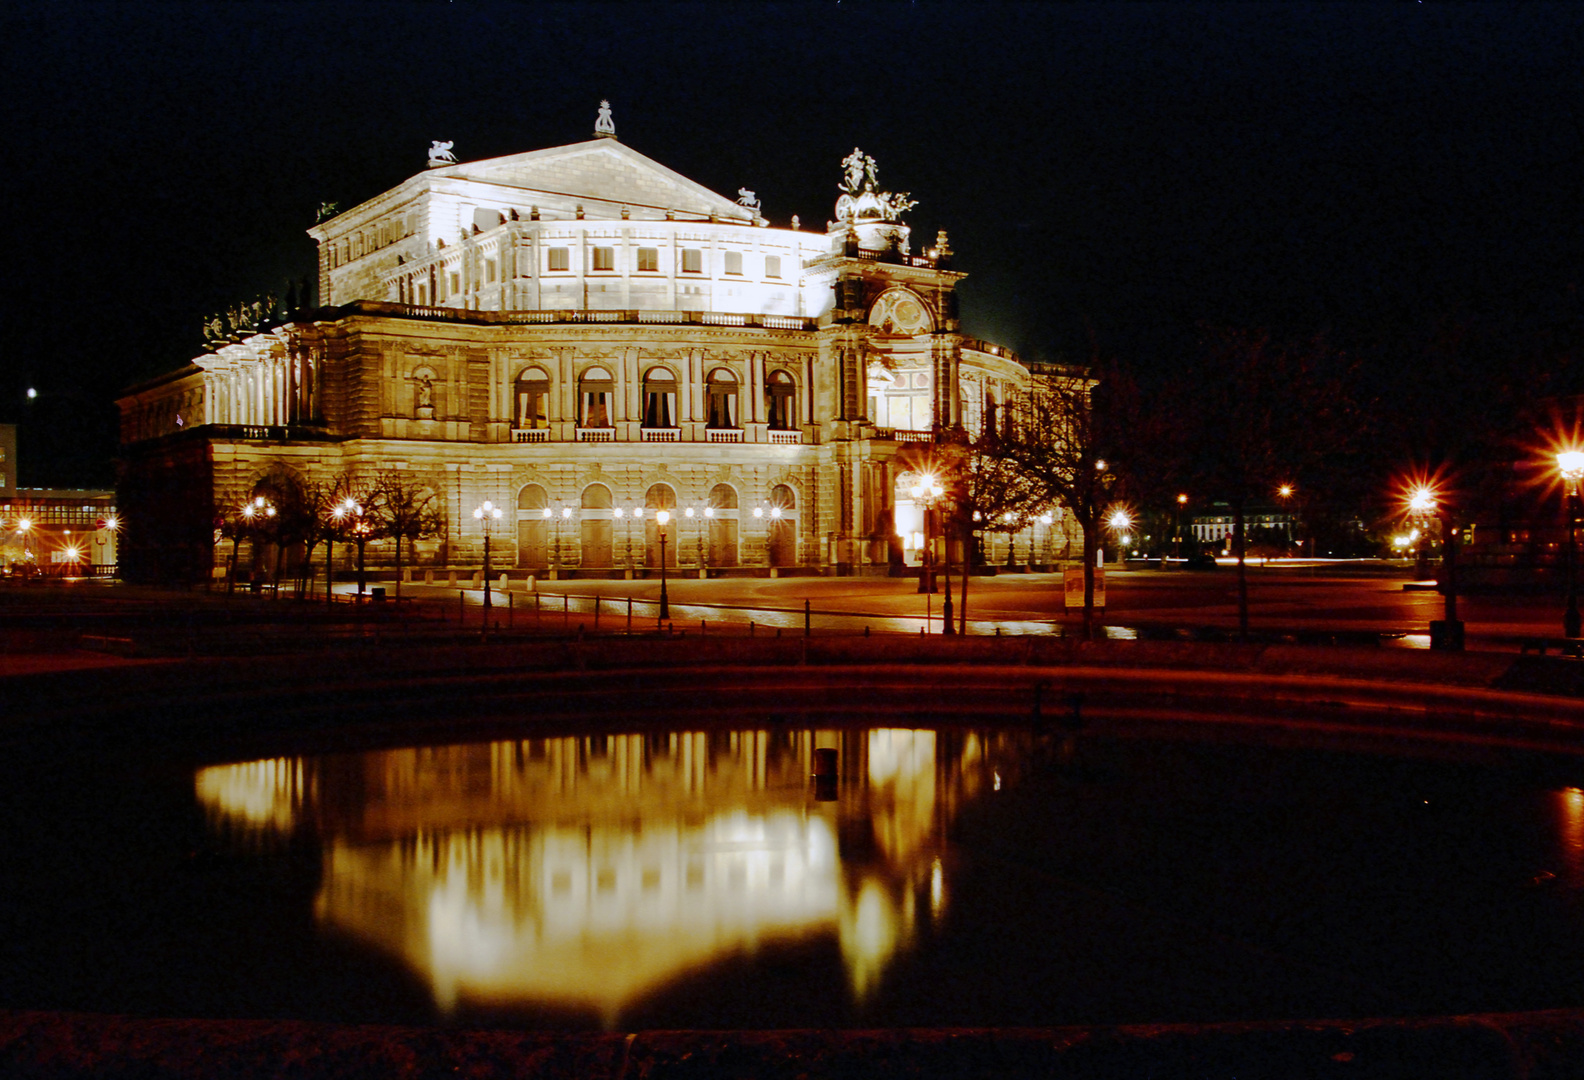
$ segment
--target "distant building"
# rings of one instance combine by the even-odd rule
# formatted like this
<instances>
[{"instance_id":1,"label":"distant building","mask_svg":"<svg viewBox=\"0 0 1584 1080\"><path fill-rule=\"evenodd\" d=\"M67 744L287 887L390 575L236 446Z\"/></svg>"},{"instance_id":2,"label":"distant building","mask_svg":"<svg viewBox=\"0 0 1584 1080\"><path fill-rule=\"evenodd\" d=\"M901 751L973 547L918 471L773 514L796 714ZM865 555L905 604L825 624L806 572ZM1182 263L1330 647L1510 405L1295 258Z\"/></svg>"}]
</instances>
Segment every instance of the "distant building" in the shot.
<instances>
[{"instance_id":1,"label":"distant building","mask_svg":"<svg viewBox=\"0 0 1584 1080\"><path fill-rule=\"evenodd\" d=\"M1229 549L1235 525L1233 512L1230 504L1218 502L1211 505L1208 512L1195 515L1191 520L1191 535L1201 544L1211 544ZM1266 537L1281 536L1288 545L1295 541L1296 516L1289 511L1266 505L1254 505L1245 510L1245 529L1251 538L1257 533Z\"/></svg>"},{"instance_id":2,"label":"distant building","mask_svg":"<svg viewBox=\"0 0 1584 1080\"><path fill-rule=\"evenodd\" d=\"M38 572L71 576L94 574L108 576L116 573L118 520L114 492L105 490L20 488L16 483L17 453L17 426L0 424L0 572L9 575Z\"/></svg>"},{"instance_id":3,"label":"distant building","mask_svg":"<svg viewBox=\"0 0 1584 1080\"><path fill-rule=\"evenodd\" d=\"M1005 348L960 334L951 249L944 231L918 255L902 217L914 202L879 188L874 160L856 150L843 162L835 215L822 232L770 225L747 189L733 202L618 142L607 109L591 141L460 164L445 143L433 146L427 171L308 230L319 246L318 306L220 339L184 367L128 391L120 401L129 576L202 577L212 572L217 518L270 484L396 472L435 496L447 522L441 537L416 549L421 564L476 566L484 540L471 512L487 499L506 510L493 557L529 573L608 575L658 567L657 511L670 511L668 560L685 568L878 574L918 560L923 510L908 493L940 430L973 428L1029 376L1029 368ZM1060 515L1019 538L1019 551L1069 550L1069 521Z\"/></svg>"}]
</instances>

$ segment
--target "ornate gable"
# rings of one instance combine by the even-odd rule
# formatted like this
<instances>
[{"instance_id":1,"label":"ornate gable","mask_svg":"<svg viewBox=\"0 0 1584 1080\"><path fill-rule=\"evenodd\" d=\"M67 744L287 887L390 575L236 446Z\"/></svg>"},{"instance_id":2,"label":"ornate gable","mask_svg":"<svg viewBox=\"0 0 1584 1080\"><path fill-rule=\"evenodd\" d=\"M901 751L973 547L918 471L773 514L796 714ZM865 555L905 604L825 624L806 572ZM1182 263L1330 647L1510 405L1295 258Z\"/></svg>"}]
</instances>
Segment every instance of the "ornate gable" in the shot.
<instances>
[{"instance_id":1,"label":"ornate gable","mask_svg":"<svg viewBox=\"0 0 1584 1080\"><path fill-rule=\"evenodd\" d=\"M753 212L610 138L599 138L585 142L433 169L429 176L473 181L628 206L678 210L687 214L716 215L725 219L751 221ZM592 205L588 207L589 217L617 216Z\"/></svg>"}]
</instances>

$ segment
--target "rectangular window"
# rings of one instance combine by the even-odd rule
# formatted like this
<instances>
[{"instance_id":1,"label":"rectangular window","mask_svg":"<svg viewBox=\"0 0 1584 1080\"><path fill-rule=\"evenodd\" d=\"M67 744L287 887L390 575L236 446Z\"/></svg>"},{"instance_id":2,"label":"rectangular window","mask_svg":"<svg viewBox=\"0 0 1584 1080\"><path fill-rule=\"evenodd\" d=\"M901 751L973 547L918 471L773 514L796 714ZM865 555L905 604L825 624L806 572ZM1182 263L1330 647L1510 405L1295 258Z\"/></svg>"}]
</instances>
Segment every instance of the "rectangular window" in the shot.
<instances>
[{"instance_id":1,"label":"rectangular window","mask_svg":"<svg viewBox=\"0 0 1584 1080\"><path fill-rule=\"evenodd\" d=\"M766 278L777 279L781 278L781 258L778 256L766 256L765 263L765 274Z\"/></svg>"},{"instance_id":2,"label":"rectangular window","mask_svg":"<svg viewBox=\"0 0 1584 1080\"><path fill-rule=\"evenodd\" d=\"M637 256L637 271L642 272L659 272L658 248L639 248Z\"/></svg>"},{"instance_id":3,"label":"rectangular window","mask_svg":"<svg viewBox=\"0 0 1584 1080\"><path fill-rule=\"evenodd\" d=\"M724 257L725 273L739 275L742 273L742 256L741 252L729 251L724 253Z\"/></svg>"},{"instance_id":4,"label":"rectangular window","mask_svg":"<svg viewBox=\"0 0 1584 1080\"><path fill-rule=\"evenodd\" d=\"M485 262L485 279L487 283L493 283L496 279L496 263L492 260Z\"/></svg>"},{"instance_id":5,"label":"rectangular window","mask_svg":"<svg viewBox=\"0 0 1584 1080\"><path fill-rule=\"evenodd\" d=\"M615 253L613 247L594 247L593 252L593 271L615 271Z\"/></svg>"},{"instance_id":6,"label":"rectangular window","mask_svg":"<svg viewBox=\"0 0 1584 1080\"><path fill-rule=\"evenodd\" d=\"M682 272L687 273L702 273L702 252L697 249L683 249L682 254Z\"/></svg>"},{"instance_id":7,"label":"rectangular window","mask_svg":"<svg viewBox=\"0 0 1584 1080\"><path fill-rule=\"evenodd\" d=\"M569 270L569 249L564 247L553 247L548 249L548 270L552 272Z\"/></svg>"},{"instance_id":8,"label":"rectangular window","mask_svg":"<svg viewBox=\"0 0 1584 1080\"><path fill-rule=\"evenodd\" d=\"M452 272L449 276L449 286L450 294L455 295L461 291L460 284L460 275L456 272Z\"/></svg>"}]
</instances>

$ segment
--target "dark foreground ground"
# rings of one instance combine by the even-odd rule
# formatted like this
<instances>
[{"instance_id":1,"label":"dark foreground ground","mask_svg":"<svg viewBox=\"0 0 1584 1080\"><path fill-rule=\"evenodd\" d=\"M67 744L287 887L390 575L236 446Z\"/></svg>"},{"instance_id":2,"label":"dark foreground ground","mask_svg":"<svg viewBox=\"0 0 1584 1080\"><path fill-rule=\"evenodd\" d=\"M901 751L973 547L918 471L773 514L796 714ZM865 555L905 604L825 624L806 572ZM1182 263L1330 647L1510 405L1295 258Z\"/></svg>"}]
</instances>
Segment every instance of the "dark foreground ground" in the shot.
<instances>
[{"instance_id":1,"label":"dark foreground ground","mask_svg":"<svg viewBox=\"0 0 1584 1080\"><path fill-rule=\"evenodd\" d=\"M1490 646L1448 655L1381 644L1419 614L1396 604L1401 591L1370 582L1282 594L1288 607L1260 615L1266 638L1249 643L1111 639L1090 643L1059 637L1032 581L1026 598L984 589L985 608L1008 616L964 641L905 632L917 594L796 582L751 582L735 594L710 582L685 582L681 595L713 615L626 623L624 583L612 583L596 630L593 611L542 599L536 615L520 593L487 643L471 595L435 595L429 604L304 606L290 600L61 588L0 592L0 746L114 749L153 740L199 757L331 748L458 734L433 728L431 697L577 699L576 722L594 730L641 699L660 723L726 701L835 718L937 709L1060 725L1076 696L1184 713L1222 714L1233 701L1283 704L1297 738L1483 742L1573 757L1584 751L1584 661L1518 653L1517 638L1547 631L1545 604L1508 601L1500 633L1470 636ZM1303 1077L1584 1076L1584 1014L1572 1010L1490 1016L1237 1024L1112 1026L1037 1030L685 1032L561 1035L340 1026L298 1022L159 1020L22 1012L0 1014L0 1077L973 1077L1008 1076ZM1171 626L1213 625L1226 614L1165 603L1193 594L1139 581L1134 612L1171 610ZM1330 648L1300 643L1299 631L1326 623L1352 590L1369 613L1330 622L1361 637ZM542 723L562 731L571 715L544 715ZM801 599L810 600L807 638Z\"/></svg>"}]
</instances>

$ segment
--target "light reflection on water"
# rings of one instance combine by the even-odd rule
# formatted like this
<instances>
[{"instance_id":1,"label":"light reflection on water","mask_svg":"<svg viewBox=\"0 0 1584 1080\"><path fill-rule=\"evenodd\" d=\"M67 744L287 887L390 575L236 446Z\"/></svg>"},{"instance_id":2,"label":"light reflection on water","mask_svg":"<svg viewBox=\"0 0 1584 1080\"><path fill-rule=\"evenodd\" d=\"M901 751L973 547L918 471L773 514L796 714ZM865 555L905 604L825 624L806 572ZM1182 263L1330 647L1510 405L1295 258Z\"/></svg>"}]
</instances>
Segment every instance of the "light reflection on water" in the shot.
<instances>
[{"instance_id":1,"label":"light reflection on water","mask_svg":"<svg viewBox=\"0 0 1584 1080\"><path fill-rule=\"evenodd\" d=\"M950 894L943 857L946 829L960 808L1015 768L1016 735L907 729L835 729L600 735L391 750L320 758L291 758L206 768L195 777L198 796L218 830L258 842L304 830L318 834L324 870L314 909L317 920L401 958L429 982L437 1007L540 1005L591 1010L613 1026L621 1013L667 983L766 943L835 939L855 1002L870 997L895 959L912 945L921 920L943 919ZM809 781L816 747L839 750L841 799L816 802Z\"/></svg>"}]
</instances>

